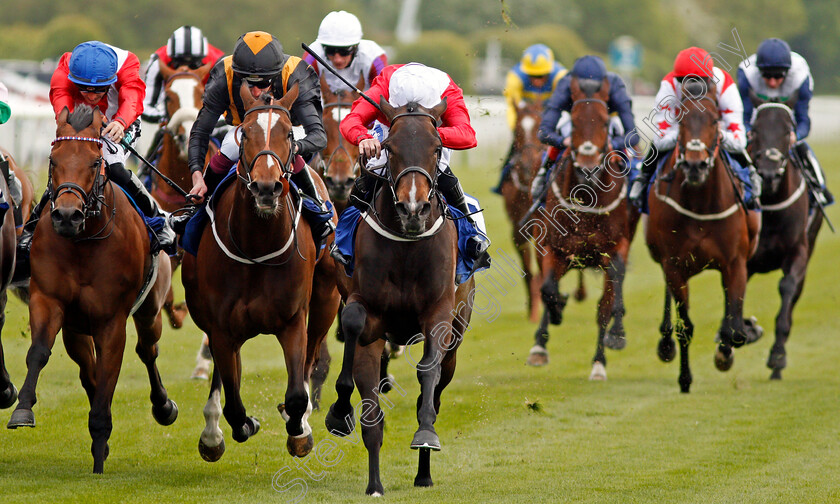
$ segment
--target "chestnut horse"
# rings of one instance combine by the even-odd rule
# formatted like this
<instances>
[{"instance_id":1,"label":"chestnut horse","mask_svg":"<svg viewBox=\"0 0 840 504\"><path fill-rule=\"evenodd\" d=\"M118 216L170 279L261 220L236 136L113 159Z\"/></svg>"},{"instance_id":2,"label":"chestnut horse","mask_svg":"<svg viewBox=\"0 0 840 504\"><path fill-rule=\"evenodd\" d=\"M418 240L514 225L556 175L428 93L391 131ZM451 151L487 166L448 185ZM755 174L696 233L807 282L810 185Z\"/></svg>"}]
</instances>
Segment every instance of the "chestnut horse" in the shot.
<instances>
[{"instance_id":1,"label":"chestnut horse","mask_svg":"<svg viewBox=\"0 0 840 504\"><path fill-rule=\"evenodd\" d=\"M560 160L556 179L550 183L546 201L546 210L541 216L547 233L543 241L549 252L542 258L545 277L541 292L545 308L527 363L540 366L547 361L548 324L560 324L567 297L559 293L558 282L570 269L593 267L605 271L604 287L597 314L598 333L590 380L606 380L606 359L604 347L619 350L625 347L623 284L629 249L640 214L627 202L626 160L610 149L609 132L609 81L573 78L571 82L571 114L572 128L570 144Z\"/></svg>"},{"instance_id":2,"label":"chestnut horse","mask_svg":"<svg viewBox=\"0 0 840 504\"><path fill-rule=\"evenodd\" d=\"M168 397L155 364L162 325L160 311L170 284L171 271L168 256L151 256L148 231L126 194L105 178L100 133L103 119L99 110L80 104L71 115L66 108L57 117L58 125L50 156L49 180L50 204L34 232L31 250L30 311L31 345L26 358L28 371L20 393L18 405L8 424L9 428L36 426L32 407L36 402L36 384L41 371L47 363L58 332L62 331L66 353L80 366L80 379L91 406L88 425L92 439L93 473L102 473L108 453L108 441L112 429L111 404L122 362L126 341L126 320L132 315L139 339L135 349L148 370L153 416L161 425L170 425L177 417L177 405Z\"/></svg>"},{"instance_id":3,"label":"chestnut horse","mask_svg":"<svg viewBox=\"0 0 840 504\"><path fill-rule=\"evenodd\" d=\"M431 486L430 450L440 450L440 440L433 426L439 412L441 394L454 375L457 349L471 316L471 304L467 298L475 286L472 277L455 289L455 278L458 236L455 225L448 219L436 187L441 141L435 126L446 108L446 100L430 109L411 103L395 109L382 97L379 105L391 125L389 137L381 144L389 162L384 177L377 176L384 184L355 234L355 267L352 278L340 277L340 288L347 303L340 318L345 338L343 364L335 386L339 396L325 419L327 429L335 435L347 436L355 429L354 411L350 401L355 382L365 406L361 419L362 436L369 455L369 477L366 495L382 495L384 491L380 479L379 454L383 439L384 415L379 405L379 396L387 382L380 377L380 365L386 337L392 345L405 345L424 341L423 357L415 364L421 392L417 402L418 428L410 447L420 450L415 486Z\"/></svg>"},{"instance_id":4,"label":"chestnut horse","mask_svg":"<svg viewBox=\"0 0 840 504\"><path fill-rule=\"evenodd\" d=\"M329 255L316 250L308 222L301 218L301 202L290 195L292 125L289 109L298 97L297 83L278 101L266 95L255 100L244 82L240 92L247 111L241 124L241 155L237 168L238 181L220 189L213 197L218 202L208 208L211 222L204 230L196 256L185 255L182 275L192 316L197 325L208 334L214 362L210 394L204 410L206 426L200 437L199 452L206 461L217 461L225 453L224 436L219 426L221 385L225 391L224 415L231 427L233 440L244 442L259 431L258 419L247 416L239 391L242 373L240 351L243 342L260 334L274 334L283 348L288 378L285 400L278 408L286 421L287 449L293 456L304 457L315 445L308 419L312 409L307 382L320 346L335 317L338 305L335 267Z\"/></svg>"},{"instance_id":5,"label":"chestnut horse","mask_svg":"<svg viewBox=\"0 0 840 504\"><path fill-rule=\"evenodd\" d=\"M205 78L212 66L212 62L193 70L184 65L174 70L167 65L160 64L160 72L163 79L166 111L166 120L161 126L162 137L160 149L156 164L157 169L179 187L187 191L192 187L191 174L188 165L188 143L190 131L202 106ZM187 203L183 194L162 181L159 177L152 175L152 194L164 211L171 212L181 209ZM185 302L174 303L174 294L170 290L164 308L172 328L181 328L188 311ZM205 164L219 150L212 141L207 153ZM178 258L173 261L173 269L177 269L183 252L179 252Z\"/></svg>"},{"instance_id":6,"label":"chestnut horse","mask_svg":"<svg viewBox=\"0 0 840 504\"><path fill-rule=\"evenodd\" d=\"M676 333L680 344L680 371L678 382L682 393L688 393L692 382L688 351L695 327L689 317L688 279L707 269L715 269L721 272L725 298L725 312L719 332L720 343L715 354L715 366L722 371L730 369L734 360L732 348L756 341L761 335L760 329L744 322L742 313L747 281L747 261L756 249L761 223L761 214L746 210L739 189L721 151L721 139L718 129L720 114L717 104L715 84L707 79L686 79L683 86L685 96L682 102L677 147L655 179L648 196L649 212L646 239L652 258L662 266L666 283L665 308L660 331L662 335L658 345L658 356L667 363L676 355L670 312L670 302L672 295L677 307Z\"/></svg>"},{"instance_id":7,"label":"chestnut horse","mask_svg":"<svg viewBox=\"0 0 840 504\"><path fill-rule=\"evenodd\" d=\"M781 372L786 366L786 354L785 345L792 327L792 312L803 290L809 259L813 253L815 241L822 224L822 218L818 212L809 213L807 184L801 173L801 167L795 165L789 153L789 135L795 129L791 103L756 102L757 106L753 126L750 135L749 151L763 180L761 201L762 209L762 225L757 251L747 263L748 274L765 273L781 269L784 274L778 286L782 301L775 323L775 340L766 365L772 370L770 379L781 379Z\"/></svg>"}]
</instances>

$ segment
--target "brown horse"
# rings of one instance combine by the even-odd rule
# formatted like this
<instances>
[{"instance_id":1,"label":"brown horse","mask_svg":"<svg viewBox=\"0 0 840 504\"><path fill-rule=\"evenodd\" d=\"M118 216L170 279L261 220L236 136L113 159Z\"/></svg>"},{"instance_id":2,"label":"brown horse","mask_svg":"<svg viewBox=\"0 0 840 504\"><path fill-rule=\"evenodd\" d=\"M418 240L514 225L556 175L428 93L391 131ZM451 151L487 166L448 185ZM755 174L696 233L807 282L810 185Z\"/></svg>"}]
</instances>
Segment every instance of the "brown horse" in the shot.
<instances>
[{"instance_id":1,"label":"brown horse","mask_svg":"<svg viewBox=\"0 0 840 504\"><path fill-rule=\"evenodd\" d=\"M171 180L179 187L188 191L192 186L191 174L188 165L188 141L190 131L202 106L204 90L204 80L213 65L209 63L194 70L184 65L174 70L167 65L160 64L160 72L163 79L166 110L166 120L161 126L161 144L156 166L160 172ZM187 203L183 194L153 175L152 189L151 193L165 211L172 212L182 208ZM164 308L172 328L181 328L188 311L185 302L174 303L174 293L170 290ZM212 141L207 153L205 164L219 150ZM183 251L173 261L173 270L179 266Z\"/></svg>"},{"instance_id":2,"label":"brown horse","mask_svg":"<svg viewBox=\"0 0 840 504\"><path fill-rule=\"evenodd\" d=\"M529 364L542 365L547 358L548 324L560 324L567 297L559 293L558 282L571 268L599 268L605 272L603 295L600 300L597 318L598 333L590 380L606 380L604 347L621 350L626 343L623 321L625 310L622 290L630 244L634 235L639 215L626 200L626 162L614 151L610 153L608 99L609 81L573 78L570 86L573 103L571 109L572 130L570 143L559 163L557 179L551 182L546 201L546 211L540 215L547 231L544 242L549 252L542 257L545 279L540 292L546 308L535 336L535 345L530 351Z\"/></svg>"},{"instance_id":3,"label":"brown horse","mask_svg":"<svg viewBox=\"0 0 840 504\"><path fill-rule=\"evenodd\" d=\"M108 453L108 440L112 429L111 404L122 363L126 340L126 320L132 314L138 335L136 350L147 369L152 390L151 397L153 417L163 425L170 425L177 417L177 406L167 395L155 363L162 326L160 311L170 284L171 271L168 257L150 256L150 241L146 227L124 192L105 178L99 133L103 118L98 110L80 104L71 115L65 108L58 116L56 138L51 149L49 175L50 204L35 231L31 247L30 318L32 341L26 359L28 370L17 406L7 427L36 426L32 407L36 402L36 384L41 371L47 363L58 332L62 331L67 354L80 366L80 378L91 405L88 425L92 439L93 472L102 473Z\"/></svg>"},{"instance_id":4,"label":"brown horse","mask_svg":"<svg viewBox=\"0 0 840 504\"><path fill-rule=\"evenodd\" d=\"M680 371L678 382L682 392L687 393L692 382L688 351L695 327L689 317L688 279L707 269L715 269L721 272L725 298L725 312L719 332L720 342L715 355L715 366L722 371L730 369L735 358L732 349L757 340L761 336L760 328L744 322L742 314L747 280L747 261L756 249L761 219L759 212L747 211L742 202L742 197L722 153L718 124L720 118L714 83L709 80L687 79L683 87L686 96L681 105L680 128L677 147L654 182L648 197L650 213L646 233L646 239L652 258L662 266L666 282L665 307L658 350L659 358L667 363L675 357L676 349L671 334L670 300L672 295L678 311L677 334L680 345Z\"/></svg>"},{"instance_id":5,"label":"brown horse","mask_svg":"<svg viewBox=\"0 0 840 504\"><path fill-rule=\"evenodd\" d=\"M338 304L334 266L329 255L316 250L309 225L301 216L300 202L293 199L290 193L292 123L289 110L299 93L296 83L279 101L266 96L255 100L244 83L240 91L247 112L241 125L241 155L237 169L238 180L217 192L215 208L211 207L211 222L204 231L196 256L186 255L182 273L188 302L195 323L208 334L214 362L210 396L204 410L206 425L199 442L200 455L207 461L217 461L225 453L224 436L219 427L221 385L225 390L224 415L231 427L233 440L243 442L260 430L257 419L247 416L239 391L241 376L240 348L245 341L259 334L274 334L283 348L288 376L285 400L279 407L286 421L288 451L294 456L303 457L313 448L312 430L307 421L311 408L307 382L321 343L335 317Z\"/></svg>"},{"instance_id":6,"label":"brown horse","mask_svg":"<svg viewBox=\"0 0 840 504\"><path fill-rule=\"evenodd\" d=\"M781 379L781 372L786 366L786 353L785 346L792 327L792 312L803 290L809 259L813 253L816 238L823 222L819 212L809 213L807 184L801 173L801 167L795 165L789 153L789 137L794 128L792 108L793 103L782 104L755 100L757 105L753 127L750 133L749 151L763 180L761 201L762 209L762 225L756 253L747 263L748 274L765 273L781 269L784 274L778 286L782 301L775 323L775 340L766 365L772 370L771 379Z\"/></svg>"},{"instance_id":7,"label":"brown horse","mask_svg":"<svg viewBox=\"0 0 840 504\"><path fill-rule=\"evenodd\" d=\"M433 426L439 412L441 394L454 375L457 349L472 312L468 297L475 286L472 278L455 288L457 232L453 223L447 219L436 185L441 144L435 125L446 108L446 100L430 109L411 103L395 109L382 97L380 105L391 126L389 138L383 142L383 152L388 158L388 168L383 179L385 186L378 192L373 208L355 233L355 268L352 279L342 276L340 289L348 302L341 316L341 324L346 338L342 368L336 383L338 397L325 419L328 430L343 437L355 429L354 411L349 400L356 384L364 405L360 420L364 442L369 454L369 479L366 491L367 495L383 495L379 472L379 453L383 439L384 415L379 405L379 396L385 383L380 376L380 364L386 336L390 344L403 345L424 341L423 357L416 365L421 392L417 402L418 428L410 448L420 449L419 466L414 486L431 486L430 450L440 450L440 442Z\"/></svg>"}]
</instances>

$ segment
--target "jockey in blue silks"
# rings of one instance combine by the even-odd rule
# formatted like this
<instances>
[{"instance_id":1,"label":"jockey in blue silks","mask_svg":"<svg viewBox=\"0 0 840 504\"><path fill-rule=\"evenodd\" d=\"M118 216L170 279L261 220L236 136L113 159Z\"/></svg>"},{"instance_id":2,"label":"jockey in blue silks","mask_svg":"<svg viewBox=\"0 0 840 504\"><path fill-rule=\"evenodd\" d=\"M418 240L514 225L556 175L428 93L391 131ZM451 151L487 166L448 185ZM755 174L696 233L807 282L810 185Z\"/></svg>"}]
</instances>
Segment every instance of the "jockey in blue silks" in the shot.
<instances>
[{"instance_id":1,"label":"jockey in blue silks","mask_svg":"<svg viewBox=\"0 0 840 504\"><path fill-rule=\"evenodd\" d=\"M754 105L750 97L751 90L761 101L777 101L783 103L792 103L791 107L794 113L795 131L791 133L790 148L796 151L816 192L815 196L823 206L833 203L833 197L826 187L824 174L812 150L804 140L810 132L809 103L813 95L813 81L808 64L802 56L792 51L786 42L777 38L763 40L754 54L740 64L737 73L738 87L744 108L744 124L748 132L754 119Z\"/></svg>"},{"instance_id":2,"label":"jockey in blue silks","mask_svg":"<svg viewBox=\"0 0 840 504\"><path fill-rule=\"evenodd\" d=\"M570 130L563 128L557 131L557 125L563 112L570 112L573 104L570 86L572 77L577 77L579 82L584 80L607 81L609 85L609 97L607 101L608 110L610 114L616 113L623 129L610 127L612 135L610 144L613 150L623 152L625 145L635 146L639 140L635 127L632 109L632 101L627 92L623 81L616 73L608 72L602 59L593 55L587 55L576 60L570 73L560 80L554 92L546 103L538 133L540 141L552 147L549 151L543 164L535 177L531 188L532 196L537 197L543 194L549 169L570 144Z\"/></svg>"}]
</instances>

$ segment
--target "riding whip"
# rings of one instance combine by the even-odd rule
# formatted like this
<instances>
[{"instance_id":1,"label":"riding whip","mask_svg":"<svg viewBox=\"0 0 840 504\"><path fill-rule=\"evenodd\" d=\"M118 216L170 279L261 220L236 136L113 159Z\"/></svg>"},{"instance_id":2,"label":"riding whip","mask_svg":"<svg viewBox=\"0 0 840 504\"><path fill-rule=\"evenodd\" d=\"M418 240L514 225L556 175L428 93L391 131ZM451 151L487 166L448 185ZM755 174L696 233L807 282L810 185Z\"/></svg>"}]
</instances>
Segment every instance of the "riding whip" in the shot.
<instances>
[{"instance_id":1,"label":"riding whip","mask_svg":"<svg viewBox=\"0 0 840 504\"><path fill-rule=\"evenodd\" d=\"M352 89L359 93L361 97L368 101L371 104L378 110L384 114L378 103L377 103L371 98L366 95L353 84L348 81L343 77L328 63L319 56L305 43L301 43L302 48L315 58L321 65L337 77L344 83Z\"/></svg>"},{"instance_id":2,"label":"riding whip","mask_svg":"<svg viewBox=\"0 0 840 504\"><path fill-rule=\"evenodd\" d=\"M182 196L188 198L189 194L176 183L160 172L153 164L148 161L124 139L119 143L127 150L141 161Z\"/></svg>"}]
</instances>

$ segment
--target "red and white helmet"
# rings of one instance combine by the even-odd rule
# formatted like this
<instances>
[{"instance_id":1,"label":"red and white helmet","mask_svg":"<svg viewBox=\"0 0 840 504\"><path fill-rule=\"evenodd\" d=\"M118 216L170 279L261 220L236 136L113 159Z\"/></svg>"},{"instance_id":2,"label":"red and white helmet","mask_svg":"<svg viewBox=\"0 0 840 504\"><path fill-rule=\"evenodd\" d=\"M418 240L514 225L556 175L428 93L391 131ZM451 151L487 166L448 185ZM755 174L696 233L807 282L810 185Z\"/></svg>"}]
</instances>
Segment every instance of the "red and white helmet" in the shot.
<instances>
[{"instance_id":1,"label":"red and white helmet","mask_svg":"<svg viewBox=\"0 0 840 504\"><path fill-rule=\"evenodd\" d=\"M354 46L360 43L363 34L360 22L356 16L351 13L342 10L330 12L323 20L320 25L316 41L323 46L344 47Z\"/></svg>"}]
</instances>

